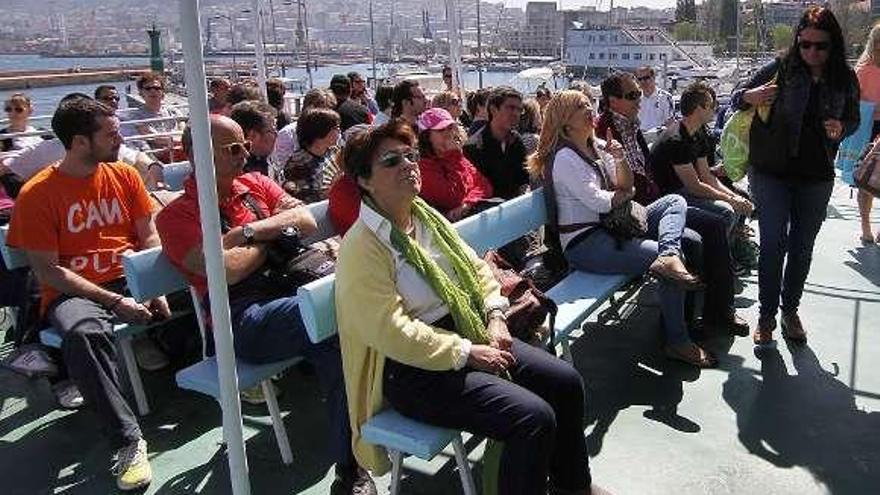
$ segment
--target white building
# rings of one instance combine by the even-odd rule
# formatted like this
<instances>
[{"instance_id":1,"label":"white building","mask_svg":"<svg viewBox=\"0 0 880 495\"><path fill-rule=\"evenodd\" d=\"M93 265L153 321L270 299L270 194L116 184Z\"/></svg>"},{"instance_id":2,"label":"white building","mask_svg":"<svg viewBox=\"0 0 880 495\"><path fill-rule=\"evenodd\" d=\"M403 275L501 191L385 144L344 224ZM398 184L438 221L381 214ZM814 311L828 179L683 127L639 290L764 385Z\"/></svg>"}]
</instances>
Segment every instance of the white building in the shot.
<instances>
[{"instance_id":1,"label":"white building","mask_svg":"<svg viewBox=\"0 0 880 495\"><path fill-rule=\"evenodd\" d=\"M565 65L588 69L604 69L608 68L633 69L643 65L659 67L665 62L684 62L698 67L711 63L712 51L711 45L700 42L676 42L660 28L605 27L596 27L583 29L569 29L566 34Z\"/></svg>"}]
</instances>

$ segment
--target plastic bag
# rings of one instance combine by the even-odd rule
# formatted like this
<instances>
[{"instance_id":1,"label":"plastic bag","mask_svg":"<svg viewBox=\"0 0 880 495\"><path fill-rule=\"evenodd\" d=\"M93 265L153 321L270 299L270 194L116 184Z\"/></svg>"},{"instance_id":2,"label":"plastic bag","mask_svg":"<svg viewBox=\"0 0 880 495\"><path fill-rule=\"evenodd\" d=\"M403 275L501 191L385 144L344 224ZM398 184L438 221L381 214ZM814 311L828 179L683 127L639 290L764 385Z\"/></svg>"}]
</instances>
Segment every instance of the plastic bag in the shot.
<instances>
[{"instance_id":1,"label":"plastic bag","mask_svg":"<svg viewBox=\"0 0 880 495\"><path fill-rule=\"evenodd\" d=\"M844 139L840 144L835 161L836 167L841 170L841 179L846 183L851 186L855 185L853 174L856 167L865 150L869 143L873 124L873 115L876 103L867 101L860 101L860 112L861 118L859 128L852 134Z\"/></svg>"},{"instance_id":2,"label":"plastic bag","mask_svg":"<svg viewBox=\"0 0 880 495\"><path fill-rule=\"evenodd\" d=\"M751 126L755 115L755 108L736 111L724 126L720 141L721 152L723 156L723 163L726 175L733 181L738 181L744 177L747 171L749 156L749 138Z\"/></svg>"}]
</instances>

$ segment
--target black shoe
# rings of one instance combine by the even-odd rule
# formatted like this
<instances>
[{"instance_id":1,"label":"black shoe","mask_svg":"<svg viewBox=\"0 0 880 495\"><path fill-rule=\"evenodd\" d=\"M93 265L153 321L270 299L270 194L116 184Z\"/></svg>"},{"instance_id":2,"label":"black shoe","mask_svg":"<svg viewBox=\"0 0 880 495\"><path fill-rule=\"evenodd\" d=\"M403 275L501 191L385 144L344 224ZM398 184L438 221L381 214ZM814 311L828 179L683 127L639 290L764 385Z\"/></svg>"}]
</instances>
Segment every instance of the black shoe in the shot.
<instances>
[{"instance_id":1,"label":"black shoe","mask_svg":"<svg viewBox=\"0 0 880 495\"><path fill-rule=\"evenodd\" d=\"M330 491L331 495L377 495L377 490L374 481L368 472L364 468L357 467L355 471L349 470L342 470L337 469L336 478L332 484Z\"/></svg>"}]
</instances>

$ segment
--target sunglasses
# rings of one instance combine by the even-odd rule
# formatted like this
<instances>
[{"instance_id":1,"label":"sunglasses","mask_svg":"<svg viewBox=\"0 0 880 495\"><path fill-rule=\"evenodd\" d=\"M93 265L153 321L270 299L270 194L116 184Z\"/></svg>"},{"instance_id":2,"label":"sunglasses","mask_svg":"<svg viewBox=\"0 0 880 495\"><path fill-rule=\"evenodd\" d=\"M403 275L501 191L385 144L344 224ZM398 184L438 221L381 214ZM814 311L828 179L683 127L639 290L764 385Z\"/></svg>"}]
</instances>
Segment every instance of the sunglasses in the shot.
<instances>
[{"instance_id":1,"label":"sunglasses","mask_svg":"<svg viewBox=\"0 0 880 495\"><path fill-rule=\"evenodd\" d=\"M654 79L654 74L649 74L651 75L640 76L636 78L638 81L643 82L649 81Z\"/></svg>"},{"instance_id":2,"label":"sunglasses","mask_svg":"<svg viewBox=\"0 0 880 495\"><path fill-rule=\"evenodd\" d=\"M22 107L14 107L9 106L5 107L5 112L10 113L23 113L27 110L26 109Z\"/></svg>"},{"instance_id":3,"label":"sunglasses","mask_svg":"<svg viewBox=\"0 0 880 495\"><path fill-rule=\"evenodd\" d=\"M218 146L218 148L222 150L226 153L233 155L243 155L251 150L251 141L245 141L243 142L236 142L224 145Z\"/></svg>"},{"instance_id":4,"label":"sunglasses","mask_svg":"<svg viewBox=\"0 0 880 495\"><path fill-rule=\"evenodd\" d=\"M797 46L802 50L809 50L813 48L818 51L827 51L830 47L832 43L825 41L818 42L806 41L800 41Z\"/></svg>"},{"instance_id":5,"label":"sunglasses","mask_svg":"<svg viewBox=\"0 0 880 495\"><path fill-rule=\"evenodd\" d=\"M624 94L623 97L627 100L632 101L636 101L640 99L642 95L641 91L636 90Z\"/></svg>"},{"instance_id":6,"label":"sunglasses","mask_svg":"<svg viewBox=\"0 0 880 495\"><path fill-rule=\"evenodd\" d=\"M98 99L102 101L108 100L111 101L119 101L121 97L114 95L110 96L102 96L102 97Z\"/></svg>"},{"instance_id":7,"label":"sunglasses","mask_svg":"<svg viewBox=\"0 0 880 495\"><path fill-rule=\"evenodd\" d=\"M384 154L378 159L377 163L384 168L394 168L402 164L404 160L414 164L418 162L420 158L419 153L413 149L405 152L389 151Z\"/></svg>"},{"instance_id":8,"label":"sunglasses","mask_svg":"<svg viewBox=\"0 0 880 495\"><path fill-rule=\"evenodd\" d=\"M142 89L145 91L164 91L164 88L161 86L146 86Z\"/></svg>"}]
</instances>

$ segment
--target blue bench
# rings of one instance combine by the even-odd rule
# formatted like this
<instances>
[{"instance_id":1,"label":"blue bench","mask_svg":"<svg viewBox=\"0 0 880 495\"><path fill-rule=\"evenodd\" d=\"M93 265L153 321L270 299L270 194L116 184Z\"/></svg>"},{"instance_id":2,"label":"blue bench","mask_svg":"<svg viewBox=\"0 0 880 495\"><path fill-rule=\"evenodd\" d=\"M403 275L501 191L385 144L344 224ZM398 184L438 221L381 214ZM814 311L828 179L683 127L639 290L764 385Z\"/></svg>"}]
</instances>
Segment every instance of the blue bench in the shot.
<instances>
[{"instance_id":1,"label":"blue bench","mask_svg":"<svg viewBox=\"0 0 880 495\"><path fill-rule=\"evenodd\" d=\"M384 447L389 453L392 463L391 494L398 494L404 453L428 460L437 455L443 448L452 443L464 493L468 495L476 493L460 432L428 425L404 417L392 409L386 409L377 414L360 428L365 441ZM456 228L463 239L479 253L502 246L542 226L546 220L542 191L538 190L519 197L457 223ZM553 330L563 349L563 356L571 362L569 335L617 291L630 283L629 277L575 272L567 276L547 293L560 306ZM334 293L335 276L331 275L298 288L301 314L311 339L316 340L327 338L337 332Z\"/></svg>"}]
</instances>

